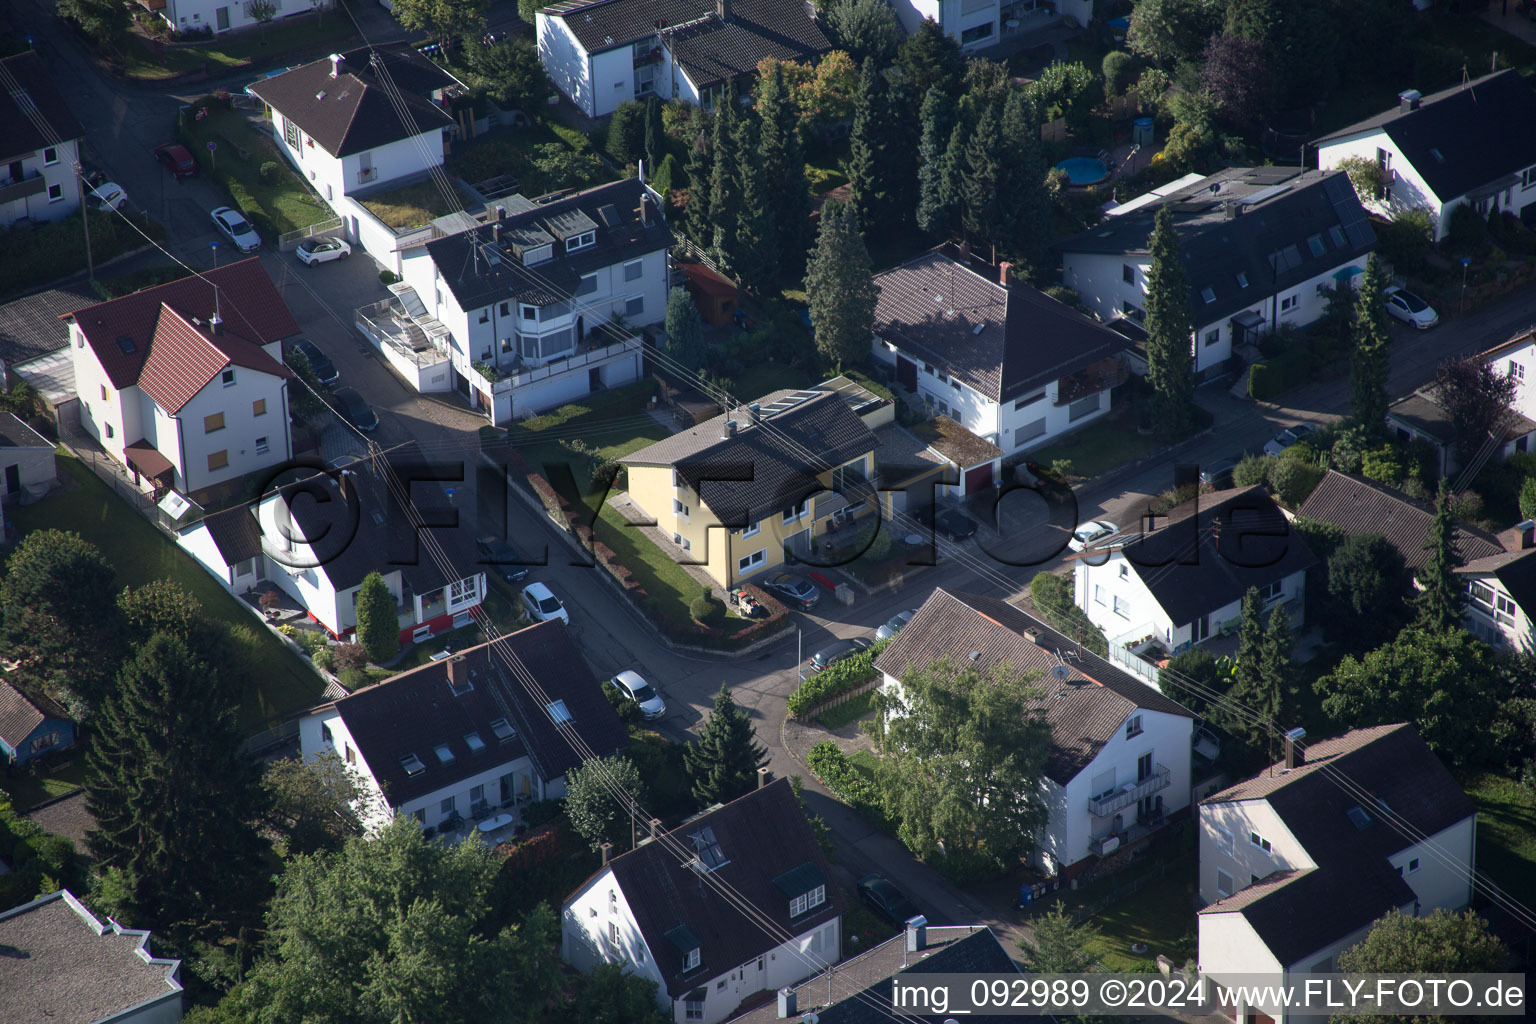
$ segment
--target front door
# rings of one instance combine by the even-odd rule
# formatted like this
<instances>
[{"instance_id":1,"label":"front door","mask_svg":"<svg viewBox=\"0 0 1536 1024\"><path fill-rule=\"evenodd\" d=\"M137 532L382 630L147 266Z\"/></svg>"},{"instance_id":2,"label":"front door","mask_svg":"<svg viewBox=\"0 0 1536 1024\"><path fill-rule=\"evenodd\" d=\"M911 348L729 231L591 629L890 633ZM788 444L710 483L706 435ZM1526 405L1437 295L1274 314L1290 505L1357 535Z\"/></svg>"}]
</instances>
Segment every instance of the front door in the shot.
<instances>
[{"instance_id":1,"label":"front door","mask_svg":"<svg viewBox=\"0 0 1536 1024\"><path fill-rule=\"evenodd\" d=\"M898 355L896 374L897 382L908 391L913 393L916 389L917 373L915 363Z\"/></svg>"},{"instance_id":2,"label":"front door","mask_svg":"<svg viewBox=\"0 0 1536 1024\"><path fill-rule=\"evenodd\" d=\"M1138 782L1144 781L1152 775L1152 753L1143 754L1138 760L1137 765L1137 778Z\"/></svg>"},{"instance_id":3,"label":"front door","mask_svg":"<svg viewBox=\"0 0 1536 1024\"><path fill-rule=\"evenodd\" d=\"M21 487L19 477L19 467L13 464L6 467L4 475L5 483L5 493L8 495L14 495L20 492Z\"/></svg>"},{"instance_id":4,"label":"front door","mask_svg":"<svg viewBox=\"0 0 1536 1024\"><path fill-rule=\"evenodd\" d=\"M1191 640L1192 644L1197 644L1207 639L1209 635L1209 616L1204 616L1195 620L1191 626Z\"/></svg>"},{"instance_id":5,"label":"front door","mask_svg":"<svg viewBox=\"0 0 1536 1024\"><path fill-rule=\"evenodd\" d=\"M230 28L229 7L221 7L216 9L215 13L216 17L216 27L218 31L225 31Z\"/></svg>"},{"instance_id":6,"label":"front door","mask_svg":"<svg viewBox=\"0 0 1536 1024\"><path fill-rule=\"evenodd\" d=\"M601 390L603 386L600 368L593 368L589 370L589 392L595 392Z\"/></svg>"}]
</instances>

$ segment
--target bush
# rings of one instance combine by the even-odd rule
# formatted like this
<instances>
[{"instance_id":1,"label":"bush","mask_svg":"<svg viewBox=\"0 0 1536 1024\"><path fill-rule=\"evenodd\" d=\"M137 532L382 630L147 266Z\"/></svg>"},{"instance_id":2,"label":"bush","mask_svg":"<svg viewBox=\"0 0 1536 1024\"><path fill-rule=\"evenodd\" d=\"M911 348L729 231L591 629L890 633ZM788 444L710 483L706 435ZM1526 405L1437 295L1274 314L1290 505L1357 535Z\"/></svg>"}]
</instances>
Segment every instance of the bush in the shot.
<instances>
[{"instance_id":1,"label":"bush","mask_svg":"<svg viewBox=\"0 0 1536 1024\"><path fill-rule=\"evenodd\" d=\"M622 692L609 681L605 680L600 684L604 695L622 723L629 725L639 724L643 719L643 714L638 704Z\"/></svg>"},{"instance_id":2,"label":"bush","mask_svg":"<svg viewBox=\"0 0 1536 1024\"><path fill-rule=\"evenodd\" d=\"M806 765L828 788L839 799L856 808L879 811L881 804L879 795L874 786L853 764L850 760L832 740L822 740L813 745L807 753Z\"/></svg>"},{"instance_id":3,"label":"bush","mask_svg":"<svg viewBox=\"0 0 1536 1024\"><path fill-rule=\"evenodd\" d=\"M1455 208L1451 215L1449 225L1449 238L1453 246L1458 249L1476 249L1482 245L1487 236L1487 224L1472 206L1464 203Z\"/></svg>"},{"instance_id":4,"label":"bush","mask_svg":"<svg viewBox=\"0 0 1536 1024\"><path fill-rule=\"evenodd\" d=\"M1281 502L1293 509L1297 508L1320 482L1324 470L1302 458L1280 458L1273 461L1269 476L1270 485Z\"/></svg>"},{"instance_id":5,"label":"bush","mask_svg":"<svg viewBox=\"0 0 1536 1024\"><path fill-rule=\"evenodd\" d=\"M348 690L354 692L371 685L372 679L363 669L355 668L343 668L337 676L342 686Z\"/></svg>"},{"instance_id":6,"label":"bush","mask_svg":"<svg viewBox=\"0 0 1536 1024\"><path fill-rule=\"evenodd\" d=\"M680 173L676 158L670 152L663 159L658 167L651 176L650 185L666 200L670 192L678 186L674 184Z\"/></svg>"},{"instance_id":7,"label":"bush","mask_svg":"<svg viewBox=\"0 0 1536 1024\"><path fill-rule=\"evenodd\" d=\"M724 615L724 607L707 588L697 597L690 602L689 608L691 617L696 621L707 626L718 626Z\"/></svg>"},{"instance_id":8,"label":"bush","mask_svg":"<svg viewBox=\"0 0 1536 1024\"><path fill-rule=\"evenodd\" d=\"M266 161L261 164L258 172L260 180L266 185L275 186L282 182L283 170L275 161Z\"/></svg>"},{"instance_id":9,"label":"bush","mask_svg":"<svg viewBox=\"0 0 1536 1024\"><path fill-rule=\"evenodd\" d=\"M1104 91L1106 102L1123 95L1135 80L1135 61L1131 54L1119 50L1110 52L1103 58L1101 69L1104 82Z\"/></svg>"},{"instance_id":10,"label":"bush","mask_svg":"<svg viewBox=\"0 0 1536 1024\"><path fill-rule=\"evenodd\" d=\"M523 806L522 811L524 822L530 830L537 828L558 818L563 811L562 803L558 800L542 800L529 803Z\"/></svg>"},{"instance_id":11,"label":"bush","mask_svg":"<svg viewBox=\"0 0 1536 1024\"><path fill-rule=\"evenodd\" d=\"M644 123L645 105L638 101L630 100L622 103L615 109L608 126L606 148L609 155L620 165L632 164L644 157Z\"/></svg>"},{"instance_id":12,"label":"bush","mask_svg":"<svg viewBox=\"0 0 1536 1024\"><path fill-rule=\"evenodd\" d=\"M1249 381L1249 394L1251 398L1261 401L1269 400L1308 379L1313 365L1312 355L1304 349L1291 349L1263 362L1256 363L1251 367Z\"/></svg>"},{"instance_id":13,"label":"bush","mask_svg":"<svg viewBox=\"0 0 1536 1024\"><path fill-rule=\"evenodd\" d=\"M1521 486L1518 501L1521 516L1527 519L1536 519L1536 477L1526 477Z\"/></svg>"},{"instance_id":14,"label":"bush","mask_svg":"<svg viewBox=\"0 0 1536 1024\"><path fill-rule=\"evenodd\" d=\"M1434 223L1430 212L1422 208L1413 208L1399 213L1389 222L1377 227L1378 251L1393 267L1396 272L1404 274L1415 274L1423 270L1433 247Z\"/></svg>"},{"instance_id":15,"label":"bush","mask_svg":"<svg viewBox=\"0 0 1536 1024\"><path fill-rule=\"evenodd\" d=\"M1268 483L1269 467L1270 458L1262 455L1246 454L1233 469L1233 479L1235 487L1246 487L1264 484Z\"/></svg>"},{"instance_id":16,"label":"bush","mask_svg":"<svg viewBox=\"0 0 1536 1024\"><path fill-rule=\"evenodd\" d=\"M330 649L334 663L343 672L354 669L359 670L364 669L368 663L368 656L365 650L360 644L354 642L340 644Z\"/></svg>"},{"instance_id":17,"label":"bush","mask_svg":"<svg viewBox=\"0 0 1536 1024\"><path fill-rule=\"evenodd\" d=\"M791 714L799 716L830 699L846 694L872 680L877 674L872 662L890 641L883 639L870 648L836 663L828 668L803 680L788 699L788 709Z\"/></svg>"},{"instance_id":18,"label":"bush","mask_svg":"<svg viewBox=\"0 0 1536 1024\"><path fill-rule=\"evenodd\" d=\"M396 274L389 270L382 270L379 274L380 283L386 286L398 283L400 279Z\"/></svg>"},{"instance_id":19,"label":"bush","mask_svg":"<svg viewBox=\"0 0 1536 1024\"><path fill-rule=\"evenodd\" d=\"M1360 473L1368 479L1390 486L1397 486L1405 474L1399 451L1393 445L1385 445L1379 448L1364 452L1361 457Z\"/></svg>"},{"instance_id":20,"label":"bush","mask_svg":"<svg viewBox=\"0 0 1536 1024\"><path fill-rule=\"evenodd\" d=\"M313 662L316 667L325 671L333 671L334 667L334 660L331 651L328 647L315 651L311 656Z\"/></svg>"}]
</instances>

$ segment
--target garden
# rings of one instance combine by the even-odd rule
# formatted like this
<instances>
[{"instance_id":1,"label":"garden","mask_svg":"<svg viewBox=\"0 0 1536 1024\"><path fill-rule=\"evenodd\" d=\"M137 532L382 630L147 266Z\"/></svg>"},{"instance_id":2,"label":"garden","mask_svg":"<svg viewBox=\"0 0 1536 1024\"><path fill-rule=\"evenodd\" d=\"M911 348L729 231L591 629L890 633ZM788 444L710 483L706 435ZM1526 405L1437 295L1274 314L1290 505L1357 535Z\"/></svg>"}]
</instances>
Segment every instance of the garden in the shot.
<instances>
[{"instance_id":1,"label":"garden","mask_svg":"<svg viewBox=\"0 0 1536 1024\"><path fill-rule=\"evenodd\" d=\"M585 136L562 123L540 116L519 127L495 131L458 145L446 163L447 171L475 187L494 181L531 199L557 190L591 187L614 179Z\"/></svg>"},{"instance_id":2,"label":"garden","mask_svg":"<svg viewBox=\"0 0 1536 1024\"><path fill-rule=\"evenodd\" d=\"M59 221L0 229L0 280L1 298L7 298L85 270L87 266L85 232L81 224L82 215L78 213ZM118 214L86 214L90 233L90 250L93 261L98 266L120 255L150 244L149 239L162 242L167 235L163 225L136 212L125 210Z\"/></svg>"},{"instance_id":3,"label":"garden","mask_svg":"<svg viewBox=\"0 0 1536 1024\"><path fill-rule=\"evenodd\" d=\"M146 11L135 11L135 30L123 41L121 53L124 74L131 79L157 81L206 70L213 75L264 64L300 64L340 49L357 36L352 21L344 13L300 15L254 28L213 36L210 28L206 35L193 32L178 32L163 19Z\"/></svg>"},{"instance_id":4,"label":"garden","mask_svg":"<svg viewBox=\"0 0 1536 1024\"><path fill-rule=\"evenodd\" d=\"M433 220L453 212L455 208L450 208L436 180L431 178L382 192L371 193L357 200L383 223L392 229L405 230L425 227Z\"/></svg>"}]
</instances>

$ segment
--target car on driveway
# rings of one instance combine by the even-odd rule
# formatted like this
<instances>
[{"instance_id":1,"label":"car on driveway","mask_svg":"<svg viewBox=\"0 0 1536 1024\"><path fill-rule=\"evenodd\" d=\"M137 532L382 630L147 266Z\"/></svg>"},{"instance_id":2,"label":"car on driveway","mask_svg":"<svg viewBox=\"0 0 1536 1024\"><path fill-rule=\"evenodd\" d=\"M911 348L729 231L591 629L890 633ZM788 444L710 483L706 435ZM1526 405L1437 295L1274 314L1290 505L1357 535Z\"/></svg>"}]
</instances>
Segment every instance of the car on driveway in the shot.
<instances>
[{"instance_id":1,"label":"car on driveway","mask_svg":"<svg viewBox=\"0 0 1536 1024\"><path fill-rule=\"evenodd\" d=\"M491 536L478 538L476 543L484 564L492 572L509 583L518 581L526 577L529 571L525 561L508 541Z\"/></svg>"},{"instance_id":2,"label":"car on driveway","mask_svg":"<svg viewBox=\"0 0 1536 1024\"><path fill-rule=\"evenodd\" d=\"M760 584L771 591L791 608L807 611L816 606L820 598L820 593L812 582L803 576L794 573L780 572L771 575Z\"/></svg>"},{"instance_id":3,"label":"car on driveway","mask_svg":"<svg viewBox=\"0 0 1536 1024\"><path fill-rule=\"evenodd\" d=\"M242 253L256 252L261 246L261 239L253 227L240 212L230 207L221 207L212 211L211 216L217 230L229 239L232 244Z\"/></svg>"},{"instance_id":4,"label":"car on driveway","mask_svg":"<svg viewBox=\"0 0 1536 1024\"><path fill-rule=\"evenodd\" d=\"M300 242L296 249L296 256L303 263L311 267L326 262L344 260L351 255L351 245L343 239L332 237L311 237Z\"/></svg>"},{"instance_id":5,"label":"car on driveway","mask_svg":"<svg viewBox=\"0 0 1536 1024\"><path fill-rule=\"evenodd\" d=\"M899 929L910 919L918 914L916 907L891 881L875 873L860 878L856 884L859 897L875 914Z\"/></svg>"},{"instance_id":6,"label":"car on driveway","mask_svg":"<svg viewBox=\"0 0 1536 1024\"><path fill-rule=\"evenodd\" d=\"M634 670L625 670L620 672L610 680L611 685L638 705L645 719L652 720L664 717L666 713L666 705L657 692Z\"/></svg>"},{"instance_id":7,"label":"car on driveway","mask_svg":"<svg viewBox=\"0 0 1536 1024\"><path fill-rule=\"evenodd\" d=\"M883 640L892 637L904 627L915 614L915 610L909 610L900 611L878 629L876 635L877 640Z\"/></svg>"},{"instance_id":8,"label":"car on driveway","mask_svg":"<svg viewBox=\"0 0 1536 1024\"><path fill-rule=\"evenodd\" d=\"M121 186L111 182L107 182L93 189L90 195L91 209L97 212L116 211L128 204L129 198L126 192Z\"/></svg>"},{"instance_id":9,"label":"car on driveway","mask_svg":"<svg viewBox=\"0 0 1536 1024\"><path fill-rule=\"evenodd\" d=\"M1303 423L1285 429L1265 444L1263 450L1265 455L1272 456L1277 456L1300 441L1306 440L1317 433L1317 428L1309 424Z\"/></svg>"},{"instance_id":10,"label":"car on driveway","mask_svg":"<svg viewBox=\"0 0 1536 1024\"><path fill-rule=\"evenodd\" d=\"M954 543L963 542L976 534L978 527L976 522L968 516L956 510L927 505L914 512L914 517L921 525L932 527L938 535Z\"/></svg>"},{"instance_id":11,"label":"car on driveway","mask_svg":"<svg viewBox=\"0 0 1536 1024\"><path fill-rule=\"evenodd\" d=\"M1427 302L1415 294L1396 286L1390 286L1382 292L1386 311L1392 316L1422 331L1438 324L1438 314Z\"/></svg>"},{"instance_id":12,"label":"car on driveway","mask_svg":"<svg viewBox=\"0 0 1536 1024\"><path fill-rule=\"evenodd\" d=\"M523 589L521 596L521 601L524 612L535 622L543 622L557 619L569 625L569 615L563 604L546 585L540 582L534 582Z\"/></svg>"},{"instance_id":13,"label":"car on driveway","mask_svg":"<svg viewBox=\"0 0 1536 1024\"><path fill-rule=\"evenodd\" d=\"M837 640L816 652L810 660L811 671L819 672L847 658L869 649L875 642L866 636Z\"/></svg>"},{"instance_id":14,"label":"car on driveway","mask_svg":"<svg viewBox=\"0 0 1536 1024\"><path fill-rule=\"evenodd\" d=\"M1073 534L1072 540L1068 544L1069 551L1080 552L1091 546L1120 532L1120 527L1108 521L1093 521L1082 525Z\"/></svg>"},{"instance_id":15,"label":"car on driveway","mask_svg":"<svg viewBox=\"0 0 1536 1024\"><path fill-rule=\"evenodd\" d=\"M171 143L161 145L155 148L154 153L155 159L180 180L196 174L197 166L190 152L183 145Z\"/></svg>"},{"instance_id":16,"label":"car on driveway","mask_svg":"<svg viewBox=\"0 0 1536 1024\"><path fill-rule=\"evenodd\" d=\"M289 343L290 355L294 352L302 354L305 358L319 383L328 387L336 385L339 380L339 372L329 358L320 349L317 345L305 338L298 338Z\"/></svg>"},{"instance_id":17,"label":"car on driveway","mask_svg":"<svg viewBox=\"0 0 1536 1024\"><path fill-rule=\"evenodd\" d=\"M1241 460L1241 456L1234 456L1213 461L1209 464L1201 466L1199 475L1201 482L1215 489L1225 489L1234 485L1233 472Z\"/></svg>"},{"instance_id":18,"label":"car on driveway","mask_svg":"<svg viewBox=\"0 0 1536 1024\"><path fill-rule=\"evenodd\" d=\"M333 393L334 402L342 416L361 432L370 433L377 429L379 422L376 414L356 390L348 387L342 387Z\"/></svg>"}]
</instances>

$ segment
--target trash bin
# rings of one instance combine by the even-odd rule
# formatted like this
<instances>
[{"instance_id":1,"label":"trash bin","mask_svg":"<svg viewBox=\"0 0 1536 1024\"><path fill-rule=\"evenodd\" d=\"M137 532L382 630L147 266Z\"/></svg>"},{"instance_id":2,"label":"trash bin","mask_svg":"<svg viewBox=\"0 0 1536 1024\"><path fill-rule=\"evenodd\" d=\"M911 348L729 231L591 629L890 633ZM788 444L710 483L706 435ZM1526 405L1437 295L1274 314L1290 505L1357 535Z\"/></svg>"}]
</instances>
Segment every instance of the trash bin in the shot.
<instances>
[{"instance_id":1,"label":"trash bin","mask_svg":"<svg viewBox=\"0 0 1536 1024\"><path fill-rule=\"evenodd\" d=\"M1144 147L1149 147L1153 145L1155 140L1155 128L1153 118L1148 117L1134 119L1133 124L1132 143Z\"/></svg>"}]
</instances>

